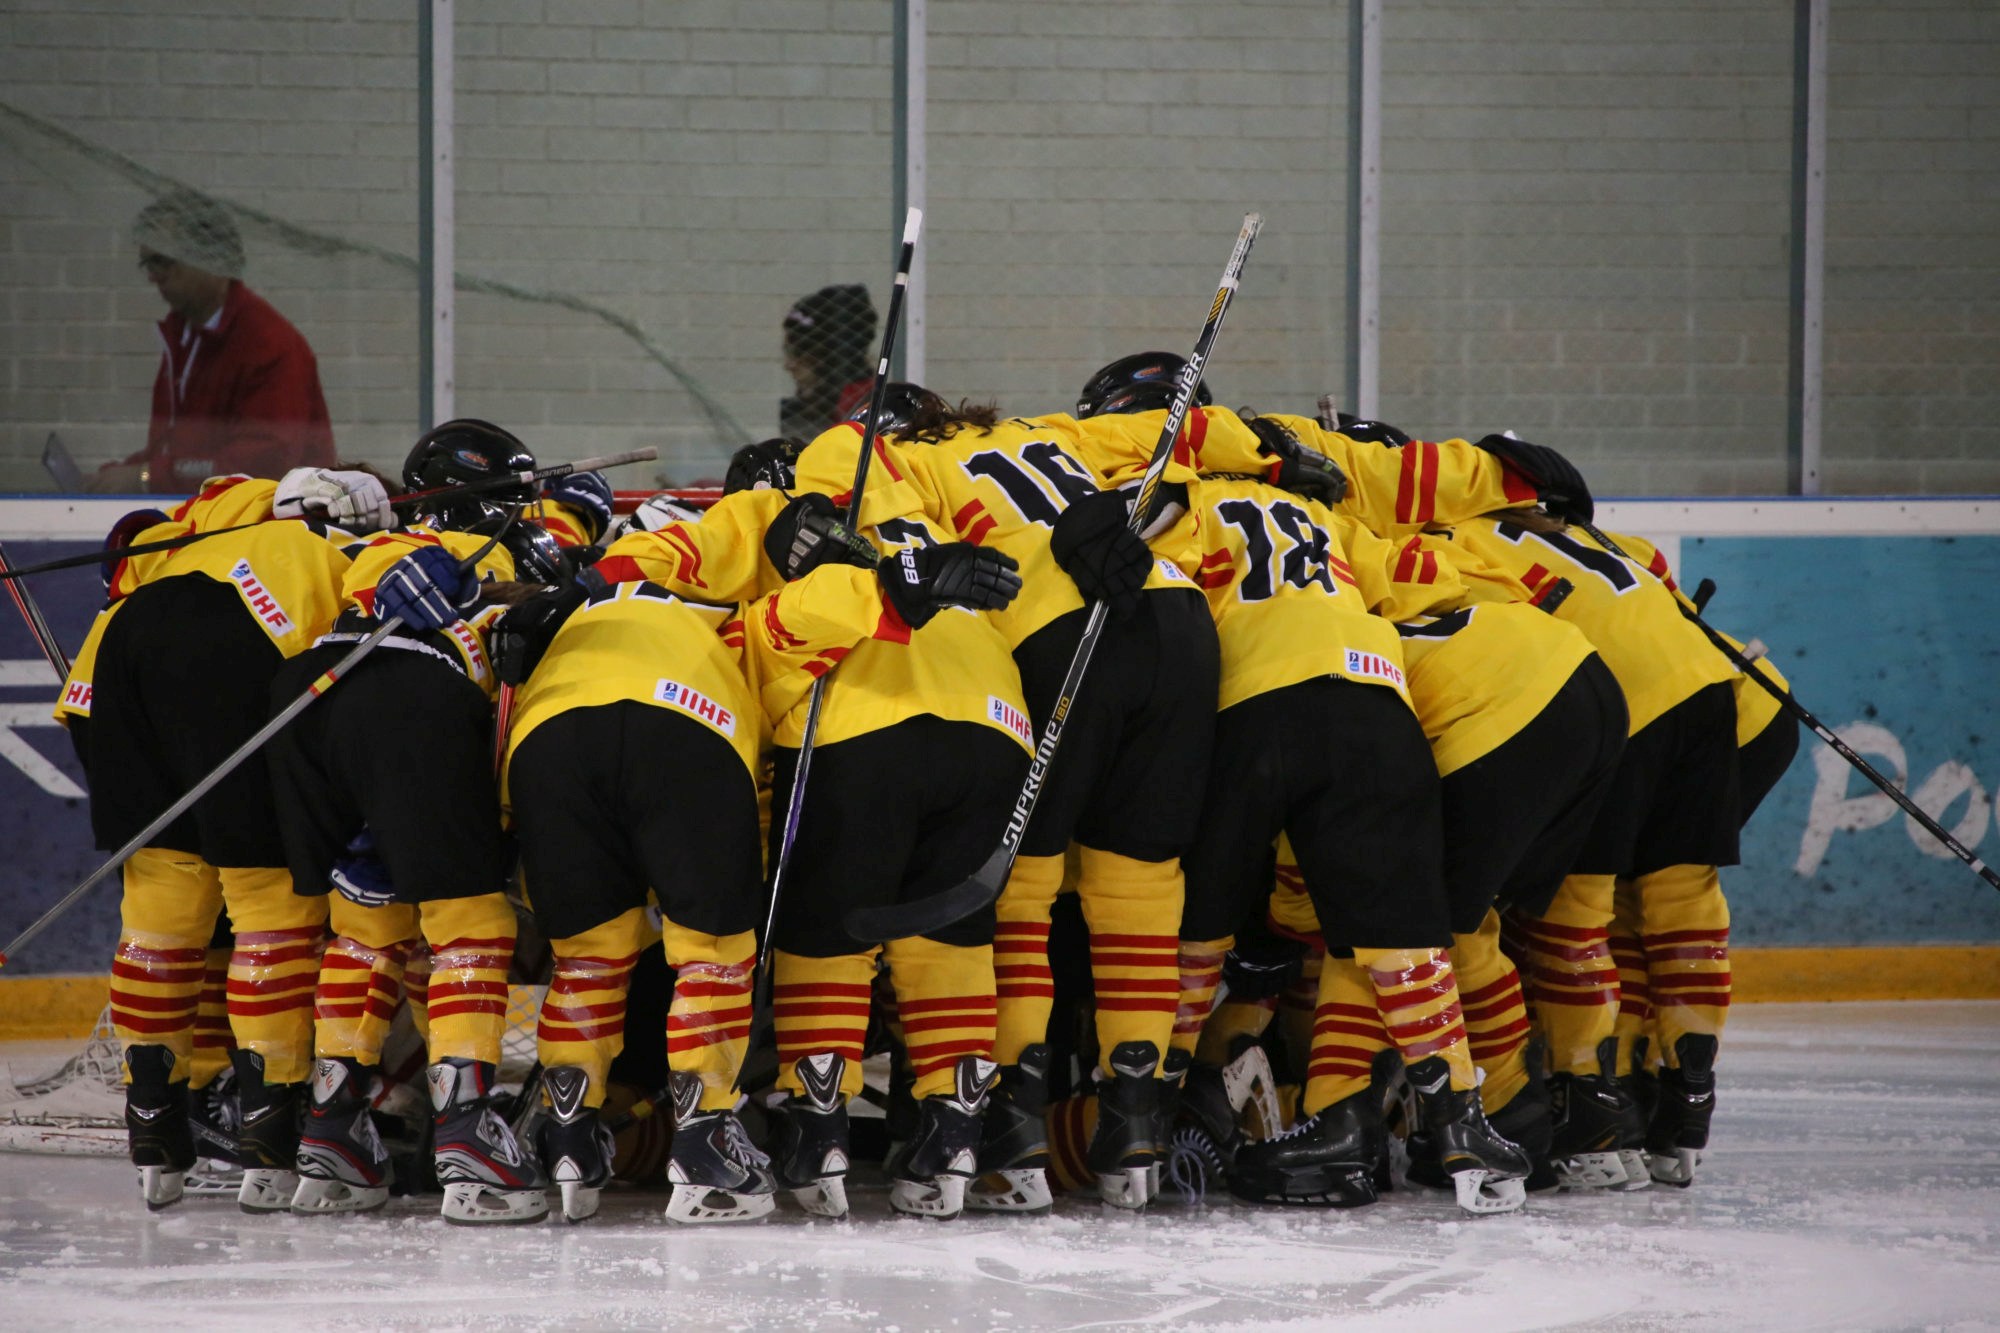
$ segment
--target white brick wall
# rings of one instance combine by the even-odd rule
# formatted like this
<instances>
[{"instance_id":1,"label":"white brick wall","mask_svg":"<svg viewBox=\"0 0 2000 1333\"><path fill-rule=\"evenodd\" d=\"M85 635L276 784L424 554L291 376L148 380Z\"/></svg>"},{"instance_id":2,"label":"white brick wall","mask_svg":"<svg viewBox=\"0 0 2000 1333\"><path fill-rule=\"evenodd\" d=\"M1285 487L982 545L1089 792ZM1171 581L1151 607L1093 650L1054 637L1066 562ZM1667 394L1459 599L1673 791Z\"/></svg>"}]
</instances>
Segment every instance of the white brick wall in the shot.
<instances>
[{"instance_id":1,"label":"white brick wall","mask_svg":"<svg viewBox=\"0 0 2000 1333\"><path fill-rule=\"evenodd\" d=\"M1718 1L1400 0L1385 9L1384 414L1426 434L1511 427L1575 453L1607 493L1777 490L1784 477L1791 7ZM934 386L1023 411L1064 406L1096 364L1129 350L1190 342L1241 212L1259 207L1268 220L1211 375L1224 402L1303 408L1341 380L1347 7L1336 0L930 0L929 365ZM792 298L829 282L866 282L883 305L896 223L890 206L890 7L887 0L459 0L459 264L465 273L607 309L635 324L754 436L776 425L779 319ZM2000 490L2000 11L1980 0L1841 0L1832 15L1826 450L1831 489ZM408 256L416 253L416 27L410 0L5 0L0 9L0 100L105 149L311 231ZM56 428L85 461L135 449L144 431L157 301L135 271L124 228L145 195L131 180L0 115L0 489L39 489L41 439ZM506 421L552 457L654 443L675 480L713 473L723 439L671 373L623 334L577 309L469 291L458 324L460 409ZM315 343L343 451L393 462L411 438L417 390L414 274L375 257L307 255L252 227L250 277Z\"/></svg>"}]
</instances>

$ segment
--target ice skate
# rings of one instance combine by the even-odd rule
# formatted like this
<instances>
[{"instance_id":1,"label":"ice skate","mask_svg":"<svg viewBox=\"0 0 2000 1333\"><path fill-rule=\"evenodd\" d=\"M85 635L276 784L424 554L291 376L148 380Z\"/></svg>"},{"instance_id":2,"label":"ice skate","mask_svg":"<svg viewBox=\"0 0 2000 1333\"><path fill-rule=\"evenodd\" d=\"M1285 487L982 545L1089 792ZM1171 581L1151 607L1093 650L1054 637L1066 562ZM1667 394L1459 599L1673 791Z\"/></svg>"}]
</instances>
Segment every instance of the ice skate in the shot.
<instances>
[{"instance_id":1,"label":"ice skate","mask_svg":"<svg viewBox=\"0 0 2000 1333\"><path fill-rule=\"evenodd\" d=\"M377 1132L369 1107L367 1070L355 1060L342 1058L317 1060L307 1088L307 1111L300 1134L295 1166L299 1180L290 1202L294 1213L325 1214L369 1211L382 1207L387 1202L393 1177L388 1153Z\"/></svg>"},{"instance_id":2,"label":"ice skate","mask_svg":"<svg viewBox=\"0 0 2000 1333\"><path fill-rule=\"evenodd\" d=\"M494 1065L462 1058L449 1058L430 1065L425 1071L434 1113L435 1137L433 1155L437 1177L444 1190L443 1218L455 1224L500 1224L535 1221L547 1214L546 1178L532 1153L525 1151L494 1107Z\"/></svg>"},{"instance_id":3,"label":"ice skate","mask_svg":"<svg viewBox=\"0 0 2000 1333\"><path fill-rule=\"evenodd\" d=\"M1161 1117L1167 1140L1160 1150L1164 1180L1184 1203L1200 1204L1211 1189L1222 1188L1231 1163L1245 1139L1237 1123L1237 1108L1232 1105L1225 1069L1209 1064L1195 1063L1186 1052L1169 1052L1168 1063L1178 1076L1168 1078L1169 1093Z\"/></svg>"},{"instance_id":4,"label":"ice skate","mask_svg":"<svg viewBox=\"0 0 2000 1333\"><path fill-rule=\"evenodd\" d=\"M953 1092L926 1098L920 1103L918 1129L892 1165L891 1207L899 1213L943 1219L954 1218L963 1210L968 1183L976 1173L981 1134L981 1114L999 1075L995 1063L977 1055L964 1055L955 1063Z\"/></svg>"},{"instance_id":5,"label":"ice skate","mask_svg":"<svg viewBox=\"0 0 2000 1333\"><path fill-rule=\"evenodd\" d=\"M678 1224L752 1220L769 1214L775 1206L775 1181L766 1155L753 1146L733 1110L699 1110L703 1084L700 1075L676 1070L669 1075L676 1125L667 1174L672 1190L665 1216Z\"/></svg>"},{"instance_id":6,"label":"ice skate","mask_svg":"<svg viewBox=\"0 0 2000 1333\"><path fill-rule=\"evenodd\" d=\"M1047 1176L1049 1157L1046 1120L1048 1071L1051 1054L1047 1044L1037 1043L1024 1047L1016 1064L1000 1067L997 1084L988 1097L982 1120L978 1160L979 1174L965 1190L965 1206L971 1210L1039 1214L1051 1210L1053 1199Z\"/></svg>"},{"instance_id":7,"label":"ice skate","mask_svg":"<svg viewBox=\"0 0 2000 1333\"><path fill-rule=\"evenodd\" d=\"M773 1167L777 1181L808 1214L836 1219L847 1215L846 1178L850 1157L848 1111L841 1089L846 1065L845 1057L835 1052L820 1052L797 1061L796 1071L804 1092L790 1095L772 1109L776 1132L772 1142Z\"/></svg>"},{"instance_id":8,"label":"ice skate","mask_svg":"<svg viewBox=\"0 0 2000 1333\"><path fill-rule=\"evenodd\" d=\"M185 1176L197 1158L190 1125L187 1084L168 1081L175 1058L166 1046L148 1044L129 1047L124 1058L130 1081L125 1090L125 1119L131 1160L140 1173L142 1198L150 1210L158 1211L182 1201Z\"/></svg>"},{"instance_id":9,"label":"ice skate","mask_svg":"<svg viewBox=\"0 0 2000 1333\"><path fill-rule=\"evenodd\" d=\"M1662 1067L1658 1077L1658 1101L1647 1132L1645 1154L1651 1180L1684 1188L1692 1183L1706 1145L1715 1103L1714 1063L1719 1042L1712 1036L1686 1033L1674 1044L1679 1068Z\"/></svg>"},{"instance_id":10,"label":"ice skate","mask_svg":"<svg viewBox=\"0 0 2000 1333\"><path fill-rule=\"evenodd\" d=\"M1102 1199L1114 1207L1141 1210L1151 1199L1156 1175L1159 1107L1161 1102L1160 1080L1154 1076L1160 1056L1153 1042L1122 1042L1110 1053L1111 1076L1098 1081L1098 1119L1086 1157L1087 1165L1096 1174Z\"/></svg>"},{"instance_id":11,"label":"ice skate","mask_svg":"<svg viewBox=\"0 0 2000 1333\"><path fill-rule=\"evenodd\" d=\"M1408 1066L1408 1079L1417 1096L1423 1127L1436 1145L1440 1167L1452 1181L1459 1207L1472 1214L1513 1212L1525 1205L1525 1180L1532 1170L1528 1156L1520 1147L1498 1134L1484 1116L1477 1088L1452 1090L1449 1067L1442 1056L1431 1056Z\"/></svg>"},{"instance_id":12,"label":"ice skate","mask_svg":"<svg viewBox=\"0 0 2000 1333\"><path fill-rule=\"evenodd\" d=\"M536 1136L544 1167L560 1191L562 1218L571 1224L593 1216L598 1210L602 1188L609 1181L615 1150L612 1132L603 1122L599 1109L584 1104L590 1076L578 1066L557 1066L544 1069L540 1086L549 1096L548 1114L536 1125Z\"/></svg>"},{"instance_id":13,"label":"ice skate","mask_svg":"<svg viewBox=\"0 0 2000 1333\"><path fill-rule=\"evenodd\" d=\"M1530 1194L1554 1189L1559 1184L1549 1158L1552 1130L1549 1094L1542 1078L1537 1053L1530 1051L1527 1060L1527 1083L1503 1108L1488 1115L1488 1121L1495 1133L1520 1147L1528 1159L1531 1169L1523 1185ZM1440 1162L1436 1139L1427 1130L1419 1129L1409 1136L1407 1178L1411 1183L1434 1188L1455 1188Z\"/></svg>"},{"instance_id":14,"label":"ice skate","mask_svg":"<svg viewBox=\"0 0 2000 1333\"><path fill-rule=\"evenodd\" d=\"M1560 1185L1569 1189L1626 1187L1628 1179L1627 1163L1620 1154L1629 1137L1635 1107L1628 1093L1609 1072L1616 1051L1614 1039L1599 1044L1599 1074L1555 1074L1549 1080L1552 1120L1550 1157Z\"/></svg>"},{"instance_id":15,"label":"ice skate","mask_svg":"<svg viewBox=\"0 0 2000 1333\"><path fill-rule=\"evenodd\" d=\"M242 1185L243 1169L237 1159L237 1133L242 1119L233 1069L225 1067L206 1088L190 1090L190 1124L198 1159L184 1177L184 1193L197 1196L237 1196Z\"/></svg>"},{"instance_id":16,"label":"ice skate","mask_svg":"<svg viewBox=\"0 0 2000 1333\"><path fill-rule=\"evenodd\" d=\"M1324 1108L1290 1130L1261 1142L1245 1144L1236 1153L1227 1177L1231 1194L1253 1202L1332 1208L1351 1208L1375 1203L1379 1197L1375 1181L1378 1162L1387 1154L1387 1132L1382 1118L1380 1095L1372 1086Z\"/></svg>"},{"instance_id":17,"label":"ice skate","mask_svg":"<svg viewBox=\"0 0 2000 1333\"><path fill-rule=\"evenodd\" d=\"M238 1196L239 1207L248 1214L288 1211L298 1185L295 1163L298 1150L302 1084L269 1084L264 1079L264 1056L254 1051L238 1049L232 1056L241 1111L241 1123L237 1137L237 1159L243 1169Z\"/></svg>"},{"instance_id":18,"label":"ice skate","mask_svg":"<svg viewBox=\"0 0 2000 1333\"><path fill-rule=\"evenodd\" d=\"M1229 1061L1221 1067L1222 1082L1236 1123L1247 1141L1273 1137L1283 1130L1283 1115L1276 1092L1277 1082L1267 1053L1255 1037L1240 1033L1230 1044Z\"/></svg>"}]
</instances>

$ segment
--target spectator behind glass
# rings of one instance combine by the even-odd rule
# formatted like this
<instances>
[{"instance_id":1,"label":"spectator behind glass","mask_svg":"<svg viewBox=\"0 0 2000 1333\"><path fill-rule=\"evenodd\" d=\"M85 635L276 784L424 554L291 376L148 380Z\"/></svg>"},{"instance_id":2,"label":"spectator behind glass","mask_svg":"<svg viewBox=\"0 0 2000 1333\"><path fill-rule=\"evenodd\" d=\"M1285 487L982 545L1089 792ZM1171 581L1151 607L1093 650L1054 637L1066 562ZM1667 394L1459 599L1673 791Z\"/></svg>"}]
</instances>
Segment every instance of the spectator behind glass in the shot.
<instances>
[{"instance_id":1,"label":"spectator behind glass","mask_svg":"<svg viewBox=\"0 0 2000 1333\"><path fill-rule=\"evenodd\" d=\"M784 315L784 366L795 383L796 395L781 400L779 435L808 441L867 403L872 379L871 353L878 317L864 285L827 286L798 300Z\"/></svg>"},{"instance_id":2,"label":"spectator behind glass","mask_svg":"<svg viewBox=\"0 0 2000 1333\"><path fill-rule=\"evenodd\" d=\"M332 466L336 460L329 418L312 349L293 325L240 280L245 256L238 228L221 204L191 191L175 191L140 210L133 227L141 267L170 309L158 326L163 346L145 448L119 463L107 464L91 480L92 491L188 494L209 476L235 473L275 479L296 466Z\"/></svg>"}]
</instances>

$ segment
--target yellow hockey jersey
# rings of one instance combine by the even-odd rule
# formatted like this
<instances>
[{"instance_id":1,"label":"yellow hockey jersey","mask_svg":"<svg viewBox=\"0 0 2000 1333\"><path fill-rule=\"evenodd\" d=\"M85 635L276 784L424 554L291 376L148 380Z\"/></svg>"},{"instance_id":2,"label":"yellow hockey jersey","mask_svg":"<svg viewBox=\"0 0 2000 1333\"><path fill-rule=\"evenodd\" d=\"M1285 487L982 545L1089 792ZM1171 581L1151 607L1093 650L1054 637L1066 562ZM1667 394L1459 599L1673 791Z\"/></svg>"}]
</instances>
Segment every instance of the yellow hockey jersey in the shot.
<instances>
[{"instance_id":1,"label":"yellow hockey jersey","mask_svg":"<svg viewBox=\"0 0 2000 1333\"><path fill-rule=\"evenodd\" d=\"M341 587L342 607L357 610L372 621L376 585L396 562L424 546L441 546L462 561L488 546L489 537L474 534L414 527L375 536L350 548L353 560ZM458 668L490 697L498 695L499 683L492 666L486 638L506 607L486 604L469 611L463 619L431 634L396 634L385 645L432 652ZM481 556L474 570L481 581L512 581L515 573L511 556L504 546L494 542ZM359 640L376 627L365 621L328 638L329 643Z\"/></svg>"}]
</instances>

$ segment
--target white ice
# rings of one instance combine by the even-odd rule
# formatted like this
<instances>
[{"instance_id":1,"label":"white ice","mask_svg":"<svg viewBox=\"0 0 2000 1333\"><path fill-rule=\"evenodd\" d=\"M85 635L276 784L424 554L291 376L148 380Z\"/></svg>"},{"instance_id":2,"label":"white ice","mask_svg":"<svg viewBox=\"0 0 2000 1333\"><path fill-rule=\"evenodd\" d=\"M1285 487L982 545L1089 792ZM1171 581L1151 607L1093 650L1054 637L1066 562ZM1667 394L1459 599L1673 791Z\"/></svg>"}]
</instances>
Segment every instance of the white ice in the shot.
<instances>
[{"instance_id":1,"label":"white ice","mask_svg":"<svg viewBox=\"0 0 2000 1333\"><path fill-rule=\"evenodd\" d=\"M228 1202L197 1200L159 1217L144 1213L130 1167L117 1160L0 1156L0 1329L571 1328L634 1327L884 1329L1462 1329L1470 1333L1558 1327L1625 1330L2000 1329L2000 1003L1744 1006L1731 1017L1712 1149L1695 1186L1620 1195L1535 1195L1523 1216L1471 1219L1440 1193L1402 1192L1357 1213L1165 1206L1143 1217L1109 1216L1094 1204L1065 1200L1050 1219L967 1219L945 1224L890 1218L884 1194L859 1195L855 1220L811 1223L795 1211L739 1228L672 1228L654 1196L615 1195L591 1223L473 1230L443 1225L432 1201L395 1200L385 1215L349 1219L249 1218Z\"/></svg>"}]
</instances>

